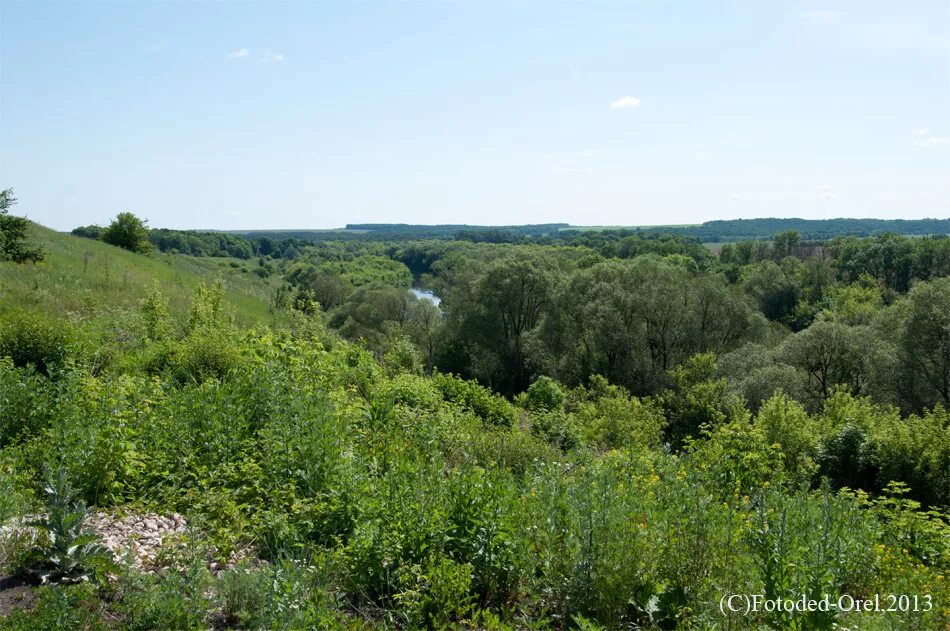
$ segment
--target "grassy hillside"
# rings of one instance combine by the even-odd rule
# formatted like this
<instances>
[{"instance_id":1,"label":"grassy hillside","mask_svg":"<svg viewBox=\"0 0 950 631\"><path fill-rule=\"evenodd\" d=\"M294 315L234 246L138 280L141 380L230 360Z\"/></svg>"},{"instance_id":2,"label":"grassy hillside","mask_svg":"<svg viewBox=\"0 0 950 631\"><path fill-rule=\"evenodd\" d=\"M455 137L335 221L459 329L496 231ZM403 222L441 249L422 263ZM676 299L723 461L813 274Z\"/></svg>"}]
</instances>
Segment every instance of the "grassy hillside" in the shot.
<instances>
[{"instance_id":1,"label":"grassy hillside","mask_svg":"<svg viewBox=\"0 0 950 631\"><path fill-rule=\"evenodd\" d=\"M226 300L238 323L244 325L273 321L270 304L275 288L265 280L249 272L245 262L235 268L228 259L205 259L156 253L150 256L138 255L104 243L57 232L35 224L31 228L31 239L45 248L47 257L42 263L21 265L0 261L0 313L19 308L29 308L73 318L106 322L139 303L153 283L158 283L163 294L168 298L171 311L176 314L185 313L191 295L200 284L222 280L226 290Z\"/></svg>"}]
</instances>

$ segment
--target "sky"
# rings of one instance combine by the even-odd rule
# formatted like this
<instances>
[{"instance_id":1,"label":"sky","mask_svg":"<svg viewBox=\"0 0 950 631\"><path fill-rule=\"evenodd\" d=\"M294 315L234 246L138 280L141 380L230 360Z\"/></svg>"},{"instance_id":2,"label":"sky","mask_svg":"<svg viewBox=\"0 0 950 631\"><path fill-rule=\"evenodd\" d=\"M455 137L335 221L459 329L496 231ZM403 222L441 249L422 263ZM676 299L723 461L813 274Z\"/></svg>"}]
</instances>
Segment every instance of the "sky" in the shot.
<instances>
[{"instance_id":1,"label":"sky","mask_svg":"<svg viewBox=\"0 0 950 631\"><path fill-rule=\"evenodd\" d=\"M750 217L950 217L950 0L730 1L711 0L587 2L458 0L452 1L144 2L65 2L0 0L0 188L13 187L20 203L14 210L56 230L105 223L119 211L132 211L155 227L232 229L333 228L360 222L511 224L565 222L577 225L655 225Z\"/></svg>"}]
</instances>

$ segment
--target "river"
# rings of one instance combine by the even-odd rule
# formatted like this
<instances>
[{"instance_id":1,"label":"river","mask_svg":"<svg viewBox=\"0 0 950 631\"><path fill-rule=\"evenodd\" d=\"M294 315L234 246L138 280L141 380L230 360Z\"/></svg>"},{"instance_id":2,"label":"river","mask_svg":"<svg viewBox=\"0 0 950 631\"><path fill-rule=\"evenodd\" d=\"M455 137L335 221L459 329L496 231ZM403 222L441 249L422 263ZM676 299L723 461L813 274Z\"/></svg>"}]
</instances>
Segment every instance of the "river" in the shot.
<instances>
[{"instance_id":1,"label":"river","mask_svg":"<svg viewBox=\"0 0 950 631\"><path fill-rule=\"evenodd\" d=\"M417 298L422 299L428 300L436 306L440 305L441 300L430 291L428 290L416 288L410 288L410 292L412 292Z\"/></svg>"}]
</instances>

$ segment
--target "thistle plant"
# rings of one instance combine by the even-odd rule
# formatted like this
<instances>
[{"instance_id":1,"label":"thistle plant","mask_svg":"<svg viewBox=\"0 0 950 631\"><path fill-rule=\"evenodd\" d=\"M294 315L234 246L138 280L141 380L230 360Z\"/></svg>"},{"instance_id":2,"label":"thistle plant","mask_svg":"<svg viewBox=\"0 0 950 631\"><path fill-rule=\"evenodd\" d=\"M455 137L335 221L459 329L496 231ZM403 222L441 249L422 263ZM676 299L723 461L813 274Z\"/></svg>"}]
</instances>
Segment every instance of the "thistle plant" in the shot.
<instances>
[{"instance_id":1,"label":"thistle plant","mask_svg":"<svg viewBox=\"0 0 950 631\"><path fill-rule=\"evenodd\" d=\"M77 583L96 578L97 571L104 571L115 567L111 553L99 543L97 535L84 526L84 521L89 512L83 501L76 498L76 493L66 478L65 470L60 468L54 476L48 472L43 490L48 514L27 524L40 532L40 543L32 548L25 557L21 572L27 576L42 583Z\"/></svg>"}]
</instances>

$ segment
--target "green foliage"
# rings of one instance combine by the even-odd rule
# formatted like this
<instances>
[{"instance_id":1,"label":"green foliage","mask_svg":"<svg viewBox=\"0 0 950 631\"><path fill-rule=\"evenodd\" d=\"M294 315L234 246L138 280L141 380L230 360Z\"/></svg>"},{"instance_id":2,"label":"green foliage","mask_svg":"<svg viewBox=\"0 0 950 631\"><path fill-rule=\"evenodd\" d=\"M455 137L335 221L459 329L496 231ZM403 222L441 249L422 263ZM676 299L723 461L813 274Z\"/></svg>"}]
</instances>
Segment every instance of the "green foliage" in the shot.
<instances>
[{"instance_id":1,"label":"green foliage","mask_svg":"<svg viewBox=\"0 0 950 631\"><path fill-rule=\"evenodd\" d=\"M763 431L767 443L779 446L783 455L783 464L786 476L790 481L808 484L817 467L815 461L819 448L818 424L811 418L800 404L779 392L763 404L754 420L755 426Z\"/></svg>"},{"instance_id":2,"label":"green foliage","mask_svg":"<svg viewBox=\"0 0 950 631\"><path fill-rule=\"evenodd\" d=\"M407 627L440 629L448 627L454 621L464 618L471 608L472 599L469 594L472 577L472 567L468 564L457 564L448 559L429 559L422 565L402 566L399 570L396 579L399 591L393 596L399 616Z\"/></svg>"},{"instance_id":3,"label":"green foliage","mask_svg":"<svg viewBox=\"0 0 950 631\"><path fill-rule=\"evenodd\" d=\"M524 403L525 407L532 411L553 411L562 409L566 398L566 396L561 386L554 380L546 376L541 376L531 384L525 394Z\"/></svg>"},{"instance_id":4,"label":"green foliage","mask_svg":"<svg viewBox=\"0 0 950 631\"><path fill-rule=\"evenodd\" d=\"M128 212L121 212L101 234L101 240L111 245L117 246L138 254L148 254L151 250L151 244L148 239L149 232L145 221Z\"/></svg>"},{"instance_id":5,"label":"green foliage","mask_svg":"<svg viewBox=\"0 0 950 631\"><path fill-rule=\"evenodd\" d=\"M759 489L779 484L784 482L784 455L778 445L769 443L765 432L746 418L739 417L715 426L706 427L703 432L705 440L687 442L690 457L699 462L704 475L710 476L716 487L727 496L748 498Z\"/></svg>"},{"instance_id":6,"label":"green foliage","mask_svg":"<svg viewBox=\"0 0 950 631\"><path fill-rule=\"evenodd\" d=\"M0 190L0 261L11 261L15 263L36 262L42 261L45 256L43 249L29 243L27 235L29 224L28 219L9 215L9 209L18 201L13 196L13 189Z\"/></svg>"},{"instance_id":7,"label":"green foliage","mask_svg":"<svg viewBox=\"0 0 950 631\"><path fill-rule=\"evenodd\" d=\"M950 406L950 278L942 278L929 283L921 283L908 293L906 317L898 334L899 356L903 373L903 395L919 409L939 402L945 407Z\"/></svg>"},{"instance_id":8,"label":"green foliage","mask_svg":"<svg viewBox=\"0 0 950 631\"><path fill-rule=\"evenodd\" d=\"M216 586L225 624L239 628L262 629L345 628L344 622L336 609L338 604L333 595L326 591L328 577L325 568L319 565L308 565L297 561L283 560L277 563L257 568L239 567L225 573L218 580Z\"/></svg>"},{"instance_id":9,"label":"green foliage","mask_svg":"<svg viewBox=\"0 0 950 631\"><path fill-rule=\"evenodd\" d=\"M122 587L122 599L119 605L124 628L142 631L164 629L199 630L207 628L205 621L212 604L207 592L212 583L211 577L198 559L194 559L183 572L166 571L158 575L142 575L127 577Z\"/></svg>"},{"instance_id":10,"label":"green foliage","mask_svg":"<svg viewBox=\"0 0 950 631\"><path fill-rule=\"evenodd\" d=\"M654 448L660 445L666 423L662 410L652 401L631 397L623 388L609 384L603 377L597 376L591 379L590 389L580 388L571 394L571 400L568 405L577 421L585 443L603 450L624 448L633 449Z\"/></svg>"},{"instance_id":11,"label":"green foliage","mask_svg":"<svg viewBox=\"0 0 950 631\"><path fill-rule=\"evenodd\" d=\"M162 282L102 282L94 260L81 284L82 259L62 258L73 237L48 236L53 261L71 260L74 295L96 295L93 304L75 303L76 337L112 343L117 359L101 368L65 357L54 379L8 358L0 360L0 519L43 513L30 496L44 462L64 469L76 495L99 509L185 513L194 537L177 565L148 576L128 567L98 592L42 591L60 600L2 621L23 628L108 624L125 628L766 628L944 628L950 620L950 548L946 520L949 422L944 407L927 406L916 413L888 404L899 388L925 402L935 392L913 365L903 364L892 382L880 378L892 364L877 362L905 344L909 323L930 335L924 304L940 308L939 291L919 289L876 314L870 326L828 316L793 336L781 322L765 323L741 294L742 262L733 278L709 257L689 255L688 244L626 237L590 241L605 251L656 247L662 255L604 261L602 254L574 246L519 246L478 243L424 245L271 243L277 253L293 244L302 265L355 261L365 255L404 261L446 300L443 311L419 310L410 298L407 320L366 326L379 341L378 354L329 333L309 293L280 327L237 328L232 276L205 287L173 257L146 258L109 249L123 266ZM723 616L717 602L724 593L811 594L930 593L939 607L933 612ZM806 257L810 244L783 237L776 245L736 245L730 257L774 262L800 296L787 323L805 326L799 316L837 307L834 282L820 262L795 262L781 256ZM6 266L0 272L16 279L15 304L25 304L34 266ZM526 298L520 279L547 297L539 309L503 304L502 297ZM215 576L205 568L240 550L252 558ZM452 360L482 384L424 368ZM810 357L832 355L821 396ZM528 388L511 403L483 383L516 384ZM503 333L507 319L531 316L517 335ZM494 287L497 261L516 264ZM37 291L36 310L57 302ZM345 301L325 314L328 320L348 308ZM21 317L3 303L4 318ZM98 304L116 298L115 312ZM82 241L99 255L104 245Z\"/></svg>"},{"instance_id":12,"label":"green foliage","mask_svg":"<svg viewBox=\"0 0 950 631\"><path fill-rule=\"evenodd\" d=\"M696 436L702 428L716 425L725 421L738 402L728 396L728 389L726 380L715 378L716 368L715 357L711 354L701 354L692 357L684 364L676 367L670 373L676 387L663 393L662 400L668 420L667 433L678 446L686 437Z\"/></svg>"},{"instance_id":13,"label":"green foliage","mask_svg":"<svg viewBox=\"0 0 950 631\"><path fill-rule=\"evenodd\" d=\"M17 369L10 358L0 358L0 446L5 447L22 439L28 439L40 433L47 425L52 415L55 401L54 386L45 376L37 372L33 365L23 369Z\"/></svg>"},{"instance_id":14,"label":"green foliage","mask_svg":"<svg viewBox=\"0 0 950 631\"><path fill-rule=\"evenodd\" d=\"M456 403L470 410L480 418L490 424L509 427L517 421L517 413L514 407L503 398L494 394L488 389L481 386L474 382L461 379L452 375L437 374L433 376L434 385L438 388L445 400Z\"/></svg>"},{"instance_id":15,"label":"green foliage","mask_svg":"<svg viewBox=\"0 0 950 631\"><path fill-rule=\"evenodd\" d=\"M39 629L65 629L87 631L104 631L110 628L104 618L104 607L102 602L98 600L91 585L86 584L81 585L45 586L39 588L37 601L31 609L16 608L7 618L0 618L0 629L7 631L35 631Z\"/></svg>"},{"instance_id":16,"label":"green foliage","mask_svg":"<svg viewBox=\"0 0 950 631\"><path fill-rule=\"evenodd\" d=\"M532 415L532 431L541 436L551 444L565 451L571 450L579 444L581 439L581 431L574 417L559 409L552 410L542 409Z\"/></svg>"},{"instance_id":17,"label":"green foliage","mask_svg":"<svg viewBox=\"0 0 950 631\"><path fill-rule=\"evenodd\" d=\"M38 372L48 376L64 365L70 357L74 357L78 350L78 336L73 326L67 321L54 319L36 312L15 312L0 318L0 357L9 357L17 367L32 366Z\"/></svg>"},{"instance_id":18,"label":"green foliage","mask_svg":"<svg viewBox=\"0 0 950 631\"><path fill-rule=\"evenodd\" d=\"M44 490L47 515L28 524L38 529L40 538L45 541L32 549L25 557L19 571L41 583L73 583L103 578L106 571L114 568L113 559L108 550L96 542L98 538L84 526L84 520L88 513L84 503L78 499L67 479L65 470L59 469L56 474L48 473Z\"/></svg>"},{"instance_id":19,"label":"green foliage","mask_svg":"<svg viewBox=\"0 0 950 631\"><path fill-rule=\"evenodd\" d=\"M166 339L171 334L171 321L168 306L168 302L156 283L148 292L141 305L141 315L145 338L158 341Z\"/></svg>"}]
</instances>

